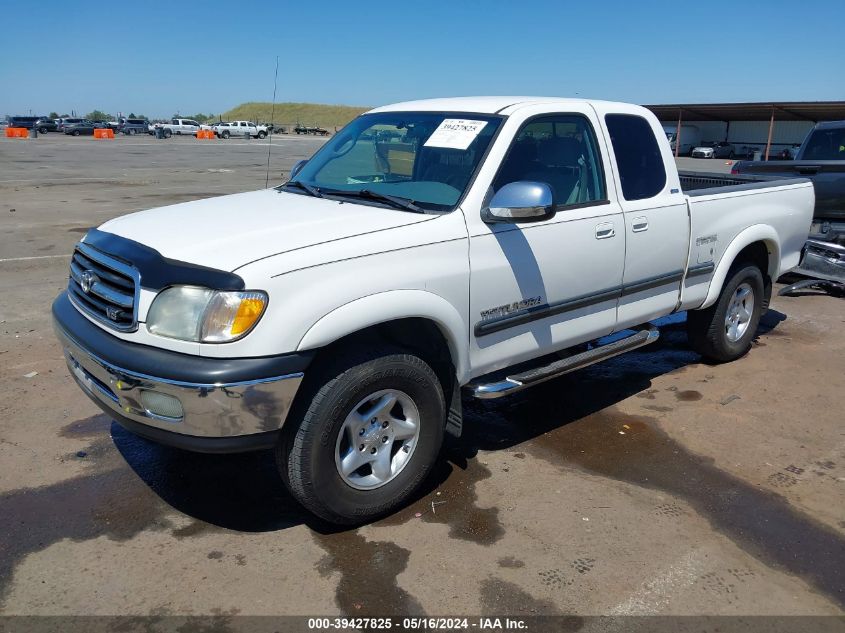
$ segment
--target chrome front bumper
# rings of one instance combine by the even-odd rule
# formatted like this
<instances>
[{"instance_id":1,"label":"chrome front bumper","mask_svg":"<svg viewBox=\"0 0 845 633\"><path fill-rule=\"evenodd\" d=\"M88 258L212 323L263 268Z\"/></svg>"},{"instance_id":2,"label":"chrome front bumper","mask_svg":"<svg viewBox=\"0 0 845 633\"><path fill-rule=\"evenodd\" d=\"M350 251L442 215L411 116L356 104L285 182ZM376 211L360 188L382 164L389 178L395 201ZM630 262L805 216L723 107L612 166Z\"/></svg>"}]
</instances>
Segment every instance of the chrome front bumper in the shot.
<instances>
[{"instance_id":1,"label":"chrome front bumper","mask_svg":"<svg viewBox=\"0 0 845 633\"><path fill-rule=\"evenodd\" d=\"M302 372L236 382L201 383L157 377L120 367L91 352L59 323L55 321L55 330L72 376L86 394L107 413L132 431L163 443L199 451L228 452L272 445L271 435L277 434L284 423L303 377ZM250 437L257 439L264 436L261 446L250 446ZM227 438L230 442L217 443L216 449L213 440Z\"/></svg>"}]
</instances>

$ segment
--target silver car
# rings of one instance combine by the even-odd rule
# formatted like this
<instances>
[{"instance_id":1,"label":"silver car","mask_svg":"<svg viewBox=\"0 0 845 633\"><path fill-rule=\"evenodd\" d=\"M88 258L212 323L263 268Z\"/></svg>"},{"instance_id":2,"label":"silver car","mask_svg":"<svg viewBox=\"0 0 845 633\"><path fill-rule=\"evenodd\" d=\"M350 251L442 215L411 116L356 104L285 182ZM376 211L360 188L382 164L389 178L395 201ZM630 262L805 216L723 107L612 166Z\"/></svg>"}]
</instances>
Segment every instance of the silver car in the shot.
<instances>
[{"instance_id":1,"label":"silver car","mask_svg":"<svg viewBox=\"0 0 845 633\"><path fill-rule=\"evenodd\" d=\"M734 158L735 154L733 145L727 142L724 141L720 142L708 142L694 148L690 155L695 158Z\"/></svg>"}]
</instances>

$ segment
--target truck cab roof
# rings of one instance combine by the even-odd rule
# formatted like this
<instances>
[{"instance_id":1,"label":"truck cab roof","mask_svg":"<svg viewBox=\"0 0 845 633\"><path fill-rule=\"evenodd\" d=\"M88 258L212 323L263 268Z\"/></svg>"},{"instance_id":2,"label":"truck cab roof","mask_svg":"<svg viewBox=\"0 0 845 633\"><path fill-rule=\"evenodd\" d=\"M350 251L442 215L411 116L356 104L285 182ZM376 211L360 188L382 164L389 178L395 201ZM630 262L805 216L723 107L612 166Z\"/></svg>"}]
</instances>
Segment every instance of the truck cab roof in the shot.
<instances>
[{"instance_id":1,"label":"truck cab roof","mask_svg":"<svg viewBox=\"0 0 845 633\"><path fill-rule=\"evenodd\" d=\"M528 96L477 96L471 97L440 98L402 102L372 109L368 113L400 111L474 112L488 114L509 114L518 107L529 105L550 104L559 104L563 106L569 104L600 103L608 105L617 105L621 107L630 108L630 104L603 101L571 98Z\"/></svg>"}]
</instances>

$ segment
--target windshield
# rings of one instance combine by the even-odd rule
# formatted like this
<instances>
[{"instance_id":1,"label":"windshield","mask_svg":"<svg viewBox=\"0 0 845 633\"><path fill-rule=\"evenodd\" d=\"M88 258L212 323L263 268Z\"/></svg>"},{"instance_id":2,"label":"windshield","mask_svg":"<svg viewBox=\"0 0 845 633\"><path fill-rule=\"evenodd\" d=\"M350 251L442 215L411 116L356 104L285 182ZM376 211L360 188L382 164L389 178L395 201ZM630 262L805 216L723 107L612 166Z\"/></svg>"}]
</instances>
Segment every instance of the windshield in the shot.
<instances>
[{"instance_id":1,"label":"windshield","mask_svg":"<svg viewBox=\"0 0 845 633\"><path fill-rule=\"evenodd\" d=\"M460 200L501 122L502 117L474 114L451 114L428 112L390 112L364 115L354 120L323 146L305 165L293 180L311 186L326 195L356 195L361 192L398 197L411 201L423 209L438 211L451 210ZM375 204L383 203L371 197L358 199Z\"/></svg>"},{"instance_id":2,"label":"windshield","mask_svg":"<svg viewBox=\"0 0 845 633\"><path fill-rule=\"evenodd\" d=\"M845 160L845 127L841 128L825 129L817 130L813 132L807 141L802 156L802 160Z\"/></svg>"}]
</instances>

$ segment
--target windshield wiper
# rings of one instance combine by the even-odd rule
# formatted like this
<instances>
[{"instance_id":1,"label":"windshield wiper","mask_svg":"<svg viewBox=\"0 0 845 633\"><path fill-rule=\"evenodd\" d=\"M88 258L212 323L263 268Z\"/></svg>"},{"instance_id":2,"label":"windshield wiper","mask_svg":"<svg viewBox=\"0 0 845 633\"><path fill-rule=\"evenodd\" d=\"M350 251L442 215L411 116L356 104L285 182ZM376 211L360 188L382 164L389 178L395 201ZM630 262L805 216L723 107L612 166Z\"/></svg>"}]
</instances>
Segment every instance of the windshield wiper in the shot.
<instances>
[{"instance_id":1,"label":"windshield wiper","mask_svg":"<svg viewBox=\"0 0 845 633\"><path fill-rule=\"evenodd\" d=\"M366 189L348 191L342 190L326 190L325 193L332 195L364 198L387 202L395 207L416 213L426 213L426 211L417 205L410 199L377 192Z\"/></svg>"},{"instance_id":2,"label":"windshield wiper","mask_svg":"<svg viewBox=\"0 0 845 633\"><path fill-rule=\"evenodd\" d=\"M319 189L313 186L303 182L299 181L292 180L287 182L282 186L286 187L290 186L297 187L301 189L313 197L322 198L323 196Z\"/></svg>"}]
</instances>

